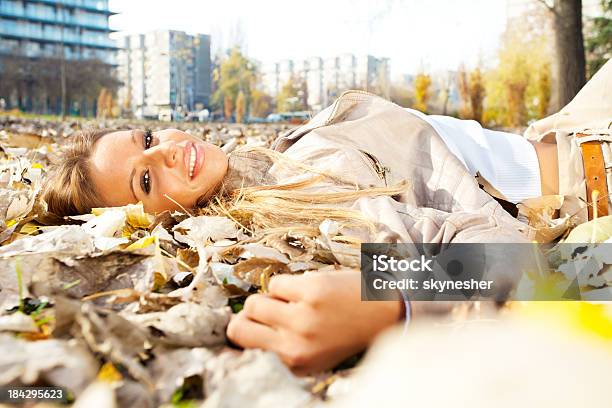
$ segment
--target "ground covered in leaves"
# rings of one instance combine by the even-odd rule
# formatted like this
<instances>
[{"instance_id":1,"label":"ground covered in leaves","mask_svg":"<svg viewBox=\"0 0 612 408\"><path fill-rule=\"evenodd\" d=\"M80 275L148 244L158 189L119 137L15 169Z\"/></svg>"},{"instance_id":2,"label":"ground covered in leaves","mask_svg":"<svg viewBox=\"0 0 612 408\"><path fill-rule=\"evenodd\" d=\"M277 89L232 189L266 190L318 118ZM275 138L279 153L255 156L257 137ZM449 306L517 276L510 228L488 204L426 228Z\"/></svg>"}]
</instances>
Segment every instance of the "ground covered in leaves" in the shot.
<instances>
[{"instance_id":1,"label":"ground covered in leaves","mask_svg":"<svg viewBox=\"0 0 612 408\"><path fill-rule=\"evenodd\" d=\"M325 243L296 235L269 236L262 240L250 237L228 218L165 212L156 216L144 213L141 205L94 210L92 214L59 220L49 217L37 197L47 170L61 149L82 126L165 128L163 123L130 124L111 121L106 123L58 122L0 117L0 308L0 350L11 351L0 356L0 384L21 385L39 384L63 386L77 399L89 385L99 380L111 383L120 407L157 406L165 403L206 402L206 406L216 406L229 398L238 403L259 400L291 406L305 405L322 396L325 377L298 379L290 373L274 354L257 351L241 352L226 345L225 329L231 314L239 311L247 295L261 289L272 272L296 273L335 262L333 257L318 257L318 251ZM287 125L207 125L184 123L175 126L218 145L254 144L267 146Z\"/></svg>"},{"instance_id":2,"label":"ground covered in leaves","mask_svg":"<svg viewBox=\"0 0 612 408\"><path fill-rule=\"evenodd\" d=\"M330 397L328 385L351 372L348 368L314 377L300 378L294 377L274 354L253 350L241 351L228 347L224 330L232 313L239 312L246 296L264 288L272 273L297 273L351 261L335 258L330 235L335 233L333 225L322 225L320 238L287 234L252 238L229 218L166 212L155 216L144 213L141 205L93 210L91 214L59 220L48 216L37 197L47 170L61 149L82 126L134 128L144 124L109 121L105 123L60 122L0 117L0 351L0 385L54 385L64 387L78 406L113 406L103 404L115 397L119 407L151 407L169 404L184 406L312 406ZM183 124L172 124L218 145L269 144L286 125ZM603 291L612 283L611 255L604 251L558 253L559 276L563 275L563 266L575 261L591 265L578 277L580 286ZM565 221L552 221L550 215L558 200L546 204L536 203L527 212L531 222L546 235L565 228ZM605 242L612 236L612 221L605 217L594 227L590 224L575 230L567 239L571 242ZM146 123L152 129L166 127L160 123Z\"/></svg>"}]
</instances>

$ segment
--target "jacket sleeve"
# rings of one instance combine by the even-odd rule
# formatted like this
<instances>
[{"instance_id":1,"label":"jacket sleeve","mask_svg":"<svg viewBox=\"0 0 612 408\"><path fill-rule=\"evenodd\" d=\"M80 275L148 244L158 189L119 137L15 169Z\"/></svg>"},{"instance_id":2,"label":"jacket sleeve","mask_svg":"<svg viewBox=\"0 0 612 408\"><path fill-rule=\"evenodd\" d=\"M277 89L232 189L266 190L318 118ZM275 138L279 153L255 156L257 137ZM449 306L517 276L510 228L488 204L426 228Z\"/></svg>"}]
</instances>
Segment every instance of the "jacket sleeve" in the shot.
<instances>
[{"instance_id":1,"label":"jacket sleeve","mask_svg":"<svg viewBox=\"0 0 612 408\"><path fill-rule=\"evenodd\" d=\"M356 200L352 207L378 223L378 228L370 242L421 243L443 244L460 242L467 243L525 243L530 242L523 234L504 224L498 217L469 212L458 212L450 213L435 209L422 207L418 208L406 203L401 203L388 196L366 197Z\"/></svg>"},{"instance_id":2,"label":"jacket sleeve","mask_svg":"<svg viewBox=\"0 0 612 408\"><path fill-rule=\"evenodd\" d=\"M449 213L431 208L417 208L405 203L400 203L387 196L359 198L352 206L378 223L377 231L370 241L380 243L424 243L439 244L438 252L445 244L458 243L526 243L530 242L524 235L501 222L497 217L468 212ZM472 311L479 302L469 301L411 301L406 293L402 293L402 300L405 304L406 313L404 327L404 332L408 331L408 323L414 319L431 318L451 318L455 315L463 315ZM486 265L499 273L512 273L504 267L500 270L498 265Z\"/></svg>"}]
</instances>

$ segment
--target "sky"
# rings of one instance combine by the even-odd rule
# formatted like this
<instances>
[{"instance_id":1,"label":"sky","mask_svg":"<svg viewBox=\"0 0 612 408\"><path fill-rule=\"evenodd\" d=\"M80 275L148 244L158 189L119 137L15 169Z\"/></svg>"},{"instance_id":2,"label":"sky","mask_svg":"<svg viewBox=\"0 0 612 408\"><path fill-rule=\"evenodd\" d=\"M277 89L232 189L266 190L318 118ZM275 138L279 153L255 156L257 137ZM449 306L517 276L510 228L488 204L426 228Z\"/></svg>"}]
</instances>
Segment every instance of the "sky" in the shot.
<instances>
[{"instance_id":1,"label":"sky","mask_svg":"<svg viewBox=\"0 0 612 408\"><path fill-rule=\"evenodd\" d=\"M194 33L210 34L213 54L239 41L249 57L265 63L277 62L283 59L303 59L314 56L327 57L347 53L390 58L392 77L414 73L422 69L429 71L456 69L462 62L471 67L481 61L485 64L494 58L506 21L506 0L239 0L109 0L111 10L120 13L110 18L110 27L121 32L112 34L115 39L123 33L143 33L156 29L174 29Z\"/></svg>"}]
</instances>

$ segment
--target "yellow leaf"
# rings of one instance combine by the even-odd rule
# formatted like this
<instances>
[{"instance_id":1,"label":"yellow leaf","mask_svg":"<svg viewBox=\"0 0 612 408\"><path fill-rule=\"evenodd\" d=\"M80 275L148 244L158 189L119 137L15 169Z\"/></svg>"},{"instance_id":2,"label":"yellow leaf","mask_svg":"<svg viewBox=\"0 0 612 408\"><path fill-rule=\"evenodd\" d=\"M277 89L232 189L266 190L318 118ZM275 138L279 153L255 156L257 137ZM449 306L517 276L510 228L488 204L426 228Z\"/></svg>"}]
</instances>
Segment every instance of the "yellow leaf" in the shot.
<instances>
[{"instance_id":1,"label":"yellow leaf","mask_svg":"<svg viewBox=\"0 0 612 408\"><path fill-rule=\"evenodd\" d=\"M605 241L612 236L612 216L603 216L579 225L573 229L564 242L569 243L596 243Z\"/></svg>"},{"instance_id":2,"label":"yellow leaf","mask_svg":"<svg viewBox=\"0 0 612 408\"><path fill-rule=\"evenodd\" d=\"M100 369L97 375L98 380L110 383L121 381L124 378L121 374L111 362L106 362Z\"/></svg>"},{"instance_id":3,"label":"yellow leaf","mask_svg":"<svg viewBox=\"0 0 612 408\"><path fill-rule=\"evenodd\" d=\"M39 163L35 162L33 163L32 163L31 167L34 169L42 169L43 167L43 165Z\"/></svg>"},{"instance_id":4,"label":"yellow leaf","mask_svg":"<svg viewBox=\"0 0 612 408\"><path fill-rule=\"evenodd\" d=\"M18 220L12 219L7 222L6 221L6 226L9 227L10 227L16 224Z\"/></svg>"},{"instance_id":5,"label":"yellow leaf","mask_svg":"<svg viewBox=\"0 0 612 408\"><path fill-rule=\"evenodd\" d=\"M124 207L126 214L126 222L136 228L140 228L145 229L149 228L154 219L154 217L144 211L143 206L141 201L137 204L130 204Z\"/></svg>"},{"instance_id":6,"label":"yellow leaf","mask_svg":"<svg viewBox=\"0 0 612 408\"><path fill-rule=\"evenodd\" d=\"M114 209L118 209L124 211L126 215L126 222L132 226L136 228L148 228L153 221L154 217L144 211L143 207L142 202L135 204L129 204L125 206L121 207L101 207L93 208L91 212L94 215L98 216L109 210Z\"/></svg>"},{"instance_id":7,"label":"yellow leaf","mask_svg":"<svg viewBox=\"0 0 612 408\"><path fill-rule=\"evenodd\" d=\"M27 223L20 229L20 233L23 234L30 235L36 232L40 229L40 226L32 223Z\"/></svg>"},{"instance_id":8,"label":"yellow leaf","mask_svg":"<svg viewBox=\"0 0 612 408\"><path fill-rule=\"evenodd\" d=\"M157 236L149 236L141 238L130 245L126 248L125 249L129 251L146 248L153 244L157 244Z\"/></svg>"}]
</instances>

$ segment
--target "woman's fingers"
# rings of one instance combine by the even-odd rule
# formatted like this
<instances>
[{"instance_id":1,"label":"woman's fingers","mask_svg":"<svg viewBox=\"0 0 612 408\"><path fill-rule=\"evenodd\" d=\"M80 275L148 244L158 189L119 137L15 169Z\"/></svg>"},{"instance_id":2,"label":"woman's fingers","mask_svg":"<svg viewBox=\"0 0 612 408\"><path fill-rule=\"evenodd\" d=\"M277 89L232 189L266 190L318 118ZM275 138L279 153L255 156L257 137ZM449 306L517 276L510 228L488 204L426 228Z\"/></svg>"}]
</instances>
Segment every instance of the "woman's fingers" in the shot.
<instances>
[{"instance_id":1,"label":"woman's fingers","mask_svg":"<svg viewBox=\"0 0 612 408\"><path fill-rule=\"evenodd\" d=\"M234 343L244 348L254 348L269 349L275 344L278 334L274 329L266 325L254 321L250 319L242 312L232 317L226 331L226 332L229 339Z\"/></svg>"},{"instance_id":2,"label":"woman's fingers","mask_svg":"<svg viewBox=\"0 0 612 408\"><path fill-rule=\"evenodd\" d=\"M282 300L261 294L253 294L246 299L242 313L243 313L250 319L263 324L274 327L286 327L292 319L292 313L291 311L292 305Z\"/></svg>"},{"instance_id":3,"label":"woman's fingers","mask_svg":"<svg viewBox=\"0 0 612 408\"><path fill-rule=\"evenodd\" d=\"M283 300L295 302L303 299L304 293L303 279L304 275L296 275L280 274L271 278L268 287L269 295Z\"/></svg>"}]
</instances>

